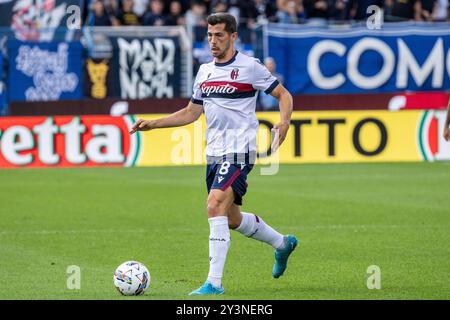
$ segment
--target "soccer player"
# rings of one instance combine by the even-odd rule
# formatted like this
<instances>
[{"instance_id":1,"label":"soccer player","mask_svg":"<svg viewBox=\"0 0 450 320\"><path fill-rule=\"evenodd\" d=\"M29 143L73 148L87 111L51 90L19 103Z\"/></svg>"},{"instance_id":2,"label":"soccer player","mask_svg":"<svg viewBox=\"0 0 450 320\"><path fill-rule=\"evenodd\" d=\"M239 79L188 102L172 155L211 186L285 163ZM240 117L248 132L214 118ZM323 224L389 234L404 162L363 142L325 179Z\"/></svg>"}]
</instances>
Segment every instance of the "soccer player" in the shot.
<instances>
[{"instance_id":1,"label":"soccer player","mask_svg":"<svg viewBox=\"0 0 450 320\"><path fill-rule=\"evenodd\" d=\"M237 231L247 237L267 243L275 249L275 262L272 272L273 278L278 278L285 272L288 258L296 247L298 242L295 236L282 234L273 229L258 215L241 211L242 200L247 188L246 178L253 167L256 153L256 135L258 127L258 121L255 114L257 94L258 89L279 99L281 121L274 126L274 139L272 145L273 153L284 140L289 128L292 109L292 96L277 80L259 60L245 55L235 49L234 44L237 38L236 20L232 15L225 13L216 13L207 17L208 29L207 34L211 52L214 58L212 62L201 65L195 80L191 101L185 108L166 117L153 120L138 119L131 129L130 133L155 129L187 125L197 120L204 111L207 127L206 136L207 144L206 148L207 162L206 183L208 192L207 211L210 228L209 244L210 268L206 283L189 295L223 294L222 277L226 258L230 243L230 229Z\"/></svg>"},{"instance_id":2,"label":"soccer player","mask_svg":"<svg viewBox=\"0 0 450 320\"><path fill-rule=\"evenodd\" d=\"M445 121L443 134L444 138L446 141L450 141L450 127L449 129L450 123L450 98L449 100L447 110L446 120Z\"/></svg>"}]
</instances>

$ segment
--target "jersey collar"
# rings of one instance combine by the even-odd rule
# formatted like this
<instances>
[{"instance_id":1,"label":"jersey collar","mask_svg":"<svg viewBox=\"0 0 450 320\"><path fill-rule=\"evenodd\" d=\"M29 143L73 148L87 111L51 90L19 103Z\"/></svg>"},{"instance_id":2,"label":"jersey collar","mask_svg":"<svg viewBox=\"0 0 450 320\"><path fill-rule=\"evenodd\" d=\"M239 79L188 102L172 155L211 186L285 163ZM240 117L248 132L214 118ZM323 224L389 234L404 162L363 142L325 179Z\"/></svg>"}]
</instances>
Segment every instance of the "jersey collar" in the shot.
<instances>
[{"instance_id":1,"label":"jersey collar","mask_svg":"<svg viewBox=\"0 0 450 320\"><path fill-rule=\"evenodd\" d=\"M238 53L237 49L234 55L229 61L221 63L215 62L215 65L218 66L226 66L234 62Z\"/></svg>"}]
</instances>

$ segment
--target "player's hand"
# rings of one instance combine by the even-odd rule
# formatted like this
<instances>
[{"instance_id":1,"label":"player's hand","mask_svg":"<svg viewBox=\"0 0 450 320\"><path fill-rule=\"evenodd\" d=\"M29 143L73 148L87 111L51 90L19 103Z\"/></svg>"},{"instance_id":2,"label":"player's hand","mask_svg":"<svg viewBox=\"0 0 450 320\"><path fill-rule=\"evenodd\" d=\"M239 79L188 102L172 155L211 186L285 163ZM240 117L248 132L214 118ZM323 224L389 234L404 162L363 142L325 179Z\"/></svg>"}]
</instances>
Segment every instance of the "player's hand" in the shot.
<instances>
[{"instance_id":1,"label":"player's hand","mask_svg":"<svg viewBox=\"0 0 450 320\"><path fill-rule=\"evenodd\" d=\"M444 138L446 141L450 141L450 131L449 127L446 127L444 130L444 135L443 133Z\"/></svg>"},{"instance_id":2,"label":"player's hand","mask_svg":"<svg viewBox=\"0 0 450 320\"><path fill-rule=\"evenodd\" d=\"M276 152L279 146L283 143L285 139L290 126L289 123L284 123L280 122L280 123L275 124L273 128L272 127L273 140L271 146L271 152L272 154Z\"/></svg>"},{"instance_id":3,"label":"player's hand","mask_svg":"<svg viewBox=\"0 0 450 320\"><path fill-rule=\"evenodd\" d=\"M132 134L133 134L137 131L146 131L150 130L154 128L153 123L154 122L150 120L138 119L132 127L132 128L129 133Z\"/></svg>"}]
</instances>

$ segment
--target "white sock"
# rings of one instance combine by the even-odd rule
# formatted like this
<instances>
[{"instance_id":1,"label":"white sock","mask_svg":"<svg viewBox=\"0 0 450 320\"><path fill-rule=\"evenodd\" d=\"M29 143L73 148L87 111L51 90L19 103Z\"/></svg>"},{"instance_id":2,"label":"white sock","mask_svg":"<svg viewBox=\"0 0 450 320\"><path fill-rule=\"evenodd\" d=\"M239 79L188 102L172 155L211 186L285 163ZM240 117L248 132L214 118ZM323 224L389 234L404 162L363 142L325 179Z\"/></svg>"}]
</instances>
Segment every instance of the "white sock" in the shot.
<instances>
[{"instance_id":1,"label":"white sock","mask_svg":"<svg viewBox=\"0 0 450 320\"><path fill-rule=\"evenodd\" d=\"M234 230L237 231L248 237L270 244L274 249L281 249L284 245L284 236L265 223L261 218L254 214L242 212L242 221L239 227Z\"/></svg>"},{"instance_id":2,"label":"white sock","mask_svg":"<svg viewBox=\"0 0 450 320\"><path fill-rule=\"evenodd\" d=\"M230 233L228 223L228 217L224 216L219 216L208 219L210 226L209 248L210 262L210 268L207 280L211 282L215 287L221 287L222 283L222 277L227 253L230 243Z\"/></svg>"}]
</instances>

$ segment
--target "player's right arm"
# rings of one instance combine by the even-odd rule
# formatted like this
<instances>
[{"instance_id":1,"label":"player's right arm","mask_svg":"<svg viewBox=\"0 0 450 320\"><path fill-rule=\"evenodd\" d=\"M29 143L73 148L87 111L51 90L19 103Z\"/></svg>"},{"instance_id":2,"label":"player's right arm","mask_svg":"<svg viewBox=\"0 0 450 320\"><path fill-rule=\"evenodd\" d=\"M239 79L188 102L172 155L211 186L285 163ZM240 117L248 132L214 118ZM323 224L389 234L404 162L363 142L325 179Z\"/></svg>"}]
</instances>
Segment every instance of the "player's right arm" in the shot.
<instances>
[{"instance_id":1,"label":"player's right arm","mask_svg":"<svg viewBox=\"0 0 450 320\"><path fill-rule=\"evenodd\" d=\"M447 113L446 120L444 126L444 130L443 134L444 138L446 141L450 141L450 127L449 129L450 123L450 98L449 100L447 109Z\"/></svg>"},{"instance_id":2,"label":"player's right arm","mask_svg":"<svg viewBox=\"0 0 450 320\"><path fill-rule=\"evenodd\" d=\"M161 118L153 120L138 119L132 127L129 134L133 134L137 131L146 131L159 128L163 128L183 126L191 123L195 121L199 118L203 111L202 105L196 104L190 101L188 105L184 108L166 117Z\"/></svg>"}]
</instances>

